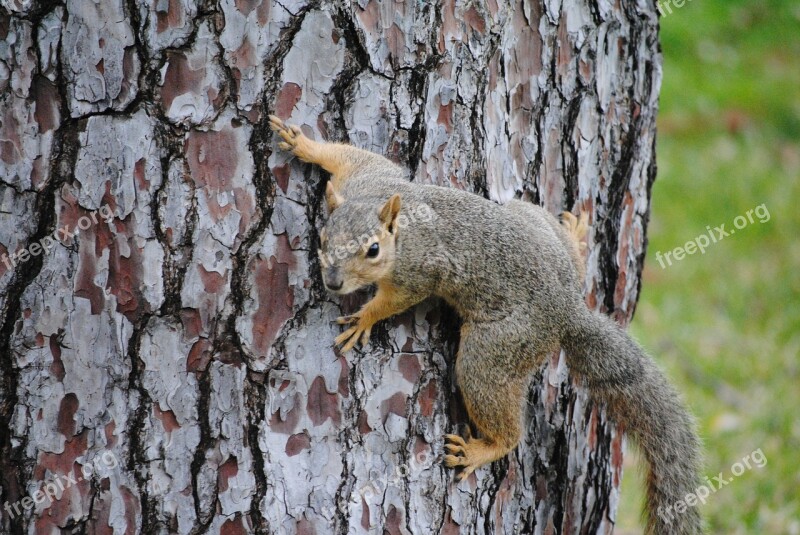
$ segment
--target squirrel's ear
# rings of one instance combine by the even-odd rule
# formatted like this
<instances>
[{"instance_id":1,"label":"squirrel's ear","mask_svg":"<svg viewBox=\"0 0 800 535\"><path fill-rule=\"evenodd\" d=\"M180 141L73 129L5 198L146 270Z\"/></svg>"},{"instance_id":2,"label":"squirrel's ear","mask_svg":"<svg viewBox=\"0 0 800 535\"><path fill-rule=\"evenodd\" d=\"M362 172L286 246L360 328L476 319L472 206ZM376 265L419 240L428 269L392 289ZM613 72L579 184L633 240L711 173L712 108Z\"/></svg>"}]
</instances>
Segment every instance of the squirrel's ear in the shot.
<instances>
[{"instance_id":1,"label":"squirrel's ear","mask_svg":"<svg viewBox=\"0 0 800 535\"><path fill-rule=\"evenodd\" d=\"M332 183L328 182L326 186L326 200L329 212L333 212L344 200L335 190Z\"/></svg>"},{"instance_id":2,"label":"squirrel's ear","mask_svg":"<svg viewBox=\"0 0 800 535\"><path fill-rule=\"evenodd\" d=\"M393 232L396 219L399 213L401 206L401 199L400 194L394 194L386 203L382 208L379 215L381 222L388 228L389 232Z\"/></svg>"}]
</instances>

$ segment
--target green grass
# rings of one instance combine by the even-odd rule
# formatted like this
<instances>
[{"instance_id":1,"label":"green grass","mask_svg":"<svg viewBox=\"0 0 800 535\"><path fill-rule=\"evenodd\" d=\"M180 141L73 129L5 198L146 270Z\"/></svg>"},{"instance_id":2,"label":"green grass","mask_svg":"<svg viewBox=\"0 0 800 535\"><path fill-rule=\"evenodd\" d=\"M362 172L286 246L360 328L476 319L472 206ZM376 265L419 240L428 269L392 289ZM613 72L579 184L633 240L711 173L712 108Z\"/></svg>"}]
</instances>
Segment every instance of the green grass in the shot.
<instances>
[{"instance_id":1,"label":"green grass","mask_svg":"<svg viewBox=\"0 0 800 535\"><path fill-rule=\"evenodd\" d=\"M800 240L800 3L791 1L693 0L661 20L664 70L658 140L658 177L654 187L649 246L641 298L631 332L647 347L683 393L696 414L706 450L706 475L731 477L731 466L759 447L767 458L766 466L749 470L709 497L701 511L708 521L710 533L800 533ZM771 218L762 224L757 220L707 249L661 269L656 257L723 223L729 231L736 217L764 204ZM619 533L640 532L639 515L642 499L641 478L630 463L623 483Z\"/></svg>"}]
</instances>

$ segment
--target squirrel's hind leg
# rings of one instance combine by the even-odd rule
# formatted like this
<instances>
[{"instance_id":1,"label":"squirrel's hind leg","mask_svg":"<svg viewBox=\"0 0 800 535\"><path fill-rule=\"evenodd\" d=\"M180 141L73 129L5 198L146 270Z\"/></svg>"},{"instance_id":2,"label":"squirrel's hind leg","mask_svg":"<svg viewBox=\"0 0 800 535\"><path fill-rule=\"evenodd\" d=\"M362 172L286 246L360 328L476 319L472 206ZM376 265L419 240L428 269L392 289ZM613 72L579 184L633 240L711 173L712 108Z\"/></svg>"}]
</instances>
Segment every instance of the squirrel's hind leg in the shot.
<instances>
[{"instance_id":1,"label":"squirrel's hind leg","mask_svg":"<svg viewBox=\"0 0 800 535\"><path fill-rule=\"evenodd\" d=\"M480 334L481 330L465 329L462 333L462 338L456 363L456 376L469 417L481 434L481 438L469 438L465 440L456 435L446 435L444 465L453 468L459 468L458 479L463 480L477 468L501 458L514 449L520 440L521 434L523 401L529 382L528 373L508 374L512 367L499 364L520 348L508 348L499 340L489 341Z\"/></svg>"}]
</instances>

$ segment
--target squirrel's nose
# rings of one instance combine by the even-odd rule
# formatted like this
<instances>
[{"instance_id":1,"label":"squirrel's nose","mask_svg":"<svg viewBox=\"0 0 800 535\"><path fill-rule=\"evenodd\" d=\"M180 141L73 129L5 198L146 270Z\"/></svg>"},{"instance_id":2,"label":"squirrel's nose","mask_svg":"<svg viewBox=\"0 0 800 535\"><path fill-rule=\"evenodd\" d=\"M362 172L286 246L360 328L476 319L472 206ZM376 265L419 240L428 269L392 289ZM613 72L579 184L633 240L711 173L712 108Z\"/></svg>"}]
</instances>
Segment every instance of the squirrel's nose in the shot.
<instances>
[{"instance_id":1,"label":"squirrel's nose","mask_svg":"<svg viewBox=\"0 0 800 535\"><path fill-rule=\"evenodd\" d=\"M335 268L331 268L327 270L324 280L325 285L328 289L333 291L337 291L341 289L343 285L343 278L340 271Z\"/></svg>"}]
</instances>

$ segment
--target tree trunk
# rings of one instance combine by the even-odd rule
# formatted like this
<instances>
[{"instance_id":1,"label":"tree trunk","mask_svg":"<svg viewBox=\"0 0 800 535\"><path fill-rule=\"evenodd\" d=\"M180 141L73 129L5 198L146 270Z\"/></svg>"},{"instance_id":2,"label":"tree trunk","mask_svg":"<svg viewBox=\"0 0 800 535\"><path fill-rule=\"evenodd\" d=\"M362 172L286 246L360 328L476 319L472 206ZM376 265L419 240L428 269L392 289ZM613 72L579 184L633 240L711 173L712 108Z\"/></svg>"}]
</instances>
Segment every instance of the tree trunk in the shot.
<instances>
[{"instance_id":1,"label":"tree trunk","mask_svg":"<svg viewBox=\"0 0 800 535\"><path fill-rule=\"evenodd\" d=\"M412 180L466 189L501 203L520 195L551 210L591 214L587 282L588 303L628 322L637 299L654 165L655 116L661 69L653 2L504 2L323 1L197 0L3 0L0 12L0 292L0 533L27 533L591 533L612 531L619 494L623 443L621 433L569 378L562 353L531 381L527 435L516 452L457 485L440 462L443 435L466 423L452 372L459 320L440 302L428 301L378 327L367 350L343 356L331 347L339 328L330 320L364 302L364 295L339 301L323 291L316 257L324 177L276 150L265 116L272 112L317 138L344 140L386 155L409 168Z\"/></svg>"}]
</instances>

